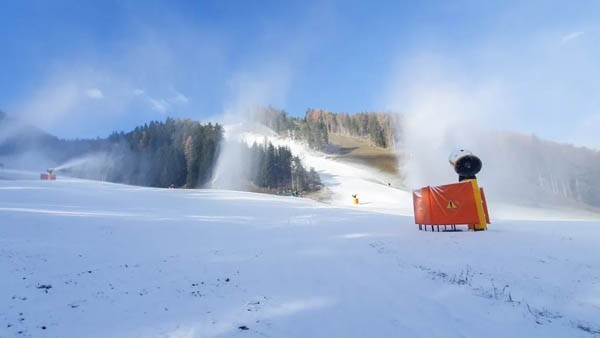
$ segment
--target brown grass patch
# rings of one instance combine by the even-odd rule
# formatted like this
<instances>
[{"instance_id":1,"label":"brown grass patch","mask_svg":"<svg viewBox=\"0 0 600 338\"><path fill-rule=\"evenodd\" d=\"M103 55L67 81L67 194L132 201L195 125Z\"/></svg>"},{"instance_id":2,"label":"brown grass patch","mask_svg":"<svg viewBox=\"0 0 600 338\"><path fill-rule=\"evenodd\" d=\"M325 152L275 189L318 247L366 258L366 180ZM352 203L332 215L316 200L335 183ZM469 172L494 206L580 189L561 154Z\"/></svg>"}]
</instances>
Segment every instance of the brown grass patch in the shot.
<instances>
[{"instance_id":1,"label":"brown grass patch","mask_svg":"<svg viewBox=\"0 0 600 338\"><path fill-rule=\"evenodd\" d=\"M374 145L366 139L335 134L329 134L329 141L330 145L326 151L331 154L335 154L337 158L373 167L387 173L393 174L397 174L398 170L398 156L390 149L378 147Z\"/></svg>"}]
</instances>

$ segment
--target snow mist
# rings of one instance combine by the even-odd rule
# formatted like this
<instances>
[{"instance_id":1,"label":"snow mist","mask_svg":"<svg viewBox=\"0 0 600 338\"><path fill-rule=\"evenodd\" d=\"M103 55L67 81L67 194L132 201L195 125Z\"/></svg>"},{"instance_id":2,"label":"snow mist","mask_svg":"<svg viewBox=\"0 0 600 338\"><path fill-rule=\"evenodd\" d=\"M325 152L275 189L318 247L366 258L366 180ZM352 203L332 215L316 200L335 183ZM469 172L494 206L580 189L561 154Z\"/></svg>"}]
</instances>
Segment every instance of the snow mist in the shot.
<instances>
[{"instance_id":1,"label":"snow mist","mask_svg":"<svg viewBox=\"0 0 600 338\"><path fill-rule=\"evenodd\" d=\"M458 73L453 73L446 67L442 67L440 63L425 58L410 65L411 71L401 73L396 79L389 94L390 109L400 113L398 130L401 130L396 145L400 160L399 167L404 175L407 188L415 189L427 185L437 185L457 182L457 176L448 161L449 154L456 149L467 149L472 151L483 160L483 168L478 177L492 199L501 195L503 200L510 199L514 196L525 197L529 192L514 179L515 173L511 166L515 153L522 152L519 156L526 157L521 149L516 149L505 133L497 131L506 128L510 122L510 101L502 88L493 83L475 83L464 78ZM532 196L526 196L526 200L532 200Z\"/></svg>"},{"instance_id":2,"label":"snow mist","mask_svg":"<svg viewBox=\"0 0 600 338\"><path fill-rule=\"evenodd\" d=\"M409 76L399 77L402 81L394 89L393 103L391 109L400 113L399 123L400 139L396 141L397 151L401 155L399 165L405 177L405 185L412 189L428 185L437 185L457 182L457 176L448 162L448 156L454 149L469 149L482 159L484 169L477 175L481 185L485 187L489 199L502 202L523 203L533 206L550 205L567 205L583 201L590 204L590 199L583 200L581 189L572 183L578 167L586 167L585 161L579 161L578 157L591 157L587 153L555 143L541 141L534 136L505 130L519 127L512 119L509 95L498 86L480 81L474 84L433 63L410 68L419 70L410 72Z\"/></svg>"},{"instance_id":3,"label":"snow mist","mask_svg":"<svg viewBox=\"0 0 600 338\"><path fill-rule=\"evenodd\" d=\"M242 190L246 187L247 183L246 177L252 172L253 165L250 154L245 143L244 143L241 135L243 123L233 123L224 125L224 138L221 143L219 151L219 156L213 172L213 177L211 181L211 187L221 189Z\"/></svg>"},{"instance_id":4,"label":"snow mist","mask_svg":"<svg viewBox=\"0 0 600 338\"><path fill-rule=\"evenodd\" d=\"M93 153L84 155L70 160L54 168L55 172L60 173L64 173L68 175L72 175L78 177L82 177L105 180L105 176L110 168L114 167L114 157L107 153L103 152Z\"/></svg>"},{"instance_id":5,"label":"snow mist","mask_svg":"<svg viewBox=\"0 0 600 338\"><path fill-rule=\"evenodd\" d=\"M252 161L247 147L248 143L245 137L249 134L256 136L270 132L258 123L260 109L269 105L283 106L286 94L290 84L291 74L290 65L286 63L280 63L276 62L265 67L259 67L258 71L238 73L230 80L230 98L224 110L225 112L221 118L224 125L225 133L221 146L218 159L213 172L211 187L238 190L246 190L248 183L246 179L257 164Z\"/></svg>"}]
</instances>

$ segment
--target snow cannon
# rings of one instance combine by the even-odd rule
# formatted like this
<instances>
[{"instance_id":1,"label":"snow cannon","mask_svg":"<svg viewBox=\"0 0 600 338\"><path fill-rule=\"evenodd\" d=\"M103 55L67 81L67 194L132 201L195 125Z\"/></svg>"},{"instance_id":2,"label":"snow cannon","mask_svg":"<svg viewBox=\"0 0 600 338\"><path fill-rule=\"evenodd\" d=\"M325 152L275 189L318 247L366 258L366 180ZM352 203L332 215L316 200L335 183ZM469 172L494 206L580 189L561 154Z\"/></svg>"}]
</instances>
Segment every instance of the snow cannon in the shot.
<instances>
[{"instance_id":1,"label":"snow cannon","mask_svg":"<svg viewBox=\"0 0 600 338\"><path fill-rule=\"evenodd\" d=\"M40 174L40 179L43 180L56 180L56 176L54 173L54 168L48 168L45 173Z\"/></svg>"},{"instance_id":2,"label":"snow cannon","mask_svg":"<svg viewBox=\"0 0 600 338\"><path fill-rule=\"evenodd\" d=\"M420 230L425 229L430 225L433 232L435 226L439 232L442 225L446 231L449 225L451 231L455 231L457 225L467 225L469 229L474 231L487 230L487 224L490 224L484 190L478 186L476 176L482 168L482 161L469 150L460 149L450 153L449 162L459 176L459 183L437 186L429 186L413 191L413 202L415 221Z\"/></svg>"},{"instance_id":3,"label":"snow cannon","mask_svg":"<svg viewBox=\"0 0 600 338\"><path fill-rule=\"evenodd\" d=\"M458 149L460 150L453 151L449 157L449 161L455 171L459 176L459 182L469 179L476 179L475 175L479 173L482 168L482 161L470 151L465 149Z\"/></svg>"},{"instance_id":4,"label":"snow cannon","mask_svg":"<svg viewBox=\"0 0 600 338\"><path fill-rule=\"evenodd\" d=\"M359 200L357 196L357 194L353 194L352 196L353 200L353 204L356 205L360 204L359 203Z\"/></svg>"}]
</instances>

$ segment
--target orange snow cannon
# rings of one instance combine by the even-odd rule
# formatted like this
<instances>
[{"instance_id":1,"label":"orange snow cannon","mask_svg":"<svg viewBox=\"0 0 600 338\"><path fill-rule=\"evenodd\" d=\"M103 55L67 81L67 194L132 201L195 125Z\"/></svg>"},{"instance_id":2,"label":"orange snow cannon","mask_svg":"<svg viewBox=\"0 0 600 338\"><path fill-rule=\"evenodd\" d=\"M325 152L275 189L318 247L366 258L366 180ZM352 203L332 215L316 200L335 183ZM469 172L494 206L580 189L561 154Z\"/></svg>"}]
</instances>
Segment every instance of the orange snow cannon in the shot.
<instances>
[{"instance_id":1,"label":"orange snow cannon","mask_svg":"<svg viewBox=\"0 0 600 338\"><path fill-rule=\"evenodd\" d=\"M52 168L48 168L46 172L47 173L44 173L40 174L40 179L43 180L56 180L56 175L52 172L54 172L54 169Z\"/></svg>"},{"instance_id":2,"label":"orange snow cannon","mask_svg":"<svg viewBox=\"0 0 600 338\"><path fill-rule=\"evenodd\" d=\"M436 225L439 232L440 226L449 227L456 231L456 225L468 225L469 229L476 230L486 230L489 223L489 217L483 189L478 187L476 180L465 180L459 183L439 186L426 187L413 191L413 204L414 210L415 222L421 230L424 225L426 231L428 224L433 230Z\"/></svg>"},{"instance_id":3,"label":"orange snow cannon","mask_svg":"<svg viewBox=\"0 0 600 338\"><path fill-rule=\"evenodd\" d=\"M487 224L490 224L487 206L483 189L479 187L476 176L482 168L482 161L468 150L461 149L450 154L449 162L459 176L459 183L439 186L429 186L413 191L413 202L415 221L421 230L424 225L426 231L428 224L433 230L436 225L439 232L441 226L446 227L450 226L452 230L456 230L456 225L468 225L469 229L476 231L487 230Z\"/></svg>"}]
</instances>

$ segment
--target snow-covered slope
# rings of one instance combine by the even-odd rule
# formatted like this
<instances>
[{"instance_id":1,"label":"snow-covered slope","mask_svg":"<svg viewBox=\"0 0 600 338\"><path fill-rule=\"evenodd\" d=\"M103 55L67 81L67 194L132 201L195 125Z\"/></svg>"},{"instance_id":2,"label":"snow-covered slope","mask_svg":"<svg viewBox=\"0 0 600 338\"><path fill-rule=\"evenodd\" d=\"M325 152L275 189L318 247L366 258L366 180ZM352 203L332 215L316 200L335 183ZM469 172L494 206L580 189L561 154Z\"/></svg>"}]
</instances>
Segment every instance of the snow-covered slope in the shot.
<instances>
[{"instance_id":1,"label":"snow-covered slope","mask_svg":"<svg viewBox=\"0 0 600 338\"><path fill-rule=\"evenodd\" d=\"M307 165L314 168L319 174L325 186L320 200L325 203L337 206L350 207L373 211L402 215L413 215L412 193L406 188L402 186L399 178L368 166L343 161L333 156L309 149L306 145L288 138L281 137L271 130L261 125L246 123L225 126L226 137L243 141L250 145L254 143L262 144L266 140L277 146L286 146ZM530 207L503 202L495 201L493 194L488 194L488 199L493 202L489 205L491 217L495 219L564 220L600 220L600 213L588 210L559 207ZM353 206L352 195L358 194L360 205ZM485 187L485 178L481 182Z\"/></svg>"},{"instance_id":2,"label":"snow-covered slope","mask_svg":"<svg viewBox=\"0 0 600 338\"><path fill-rule=\"evenodd\" d=\"M589 337L600 335L600 222L496 220L487 232L435 233L418 231L410 216L368 212L366 204L356 208L327 206L311 200L231 191L154 189L62 178L55 182L38 180L35 176L2 171L0 185L0 337L430 337Z\"/></svg>"}]
</instances>

